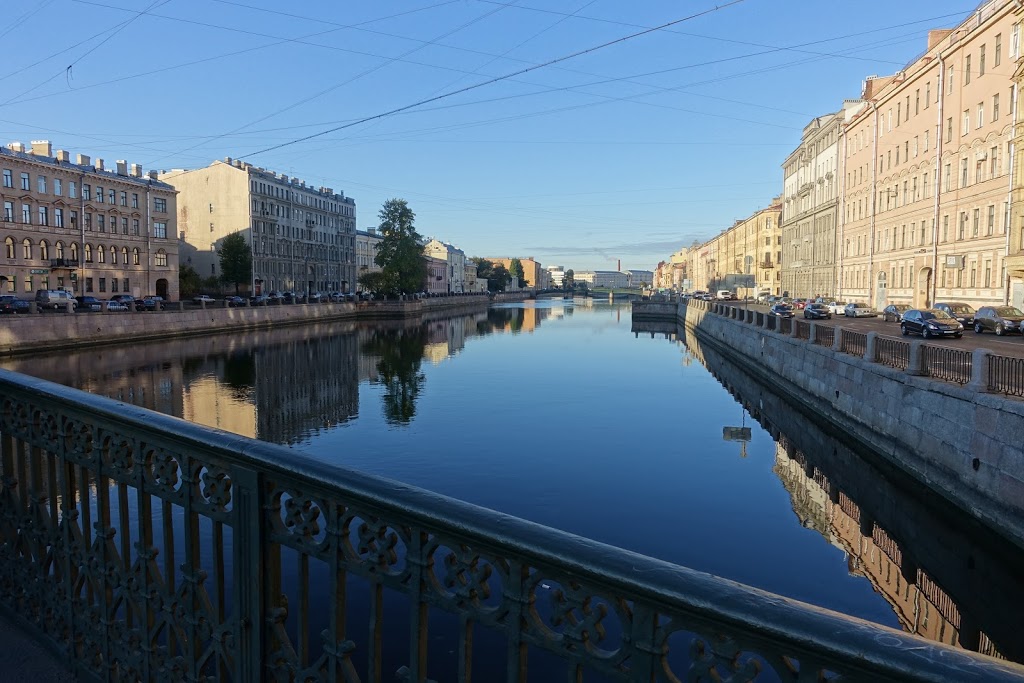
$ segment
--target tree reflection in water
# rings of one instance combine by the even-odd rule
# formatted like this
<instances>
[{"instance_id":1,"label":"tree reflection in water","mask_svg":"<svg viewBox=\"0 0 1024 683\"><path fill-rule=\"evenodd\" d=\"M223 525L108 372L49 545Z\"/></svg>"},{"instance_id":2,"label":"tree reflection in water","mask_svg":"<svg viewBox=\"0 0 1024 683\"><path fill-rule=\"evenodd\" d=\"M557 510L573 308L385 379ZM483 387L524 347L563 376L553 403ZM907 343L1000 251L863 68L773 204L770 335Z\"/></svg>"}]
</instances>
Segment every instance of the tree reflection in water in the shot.
<instances>
[{"instance_id":1,"label":"tree reflection in water","mask_svg":"<svg viewBox=\"0 0 1024 683\"><path fill-rule=\"evenodd\" d=\"M415 403L421 391L425 376L420 370L427 340L426 331L422 325L398 330L377 330L373 332L371 338L363 344L362 353L379 358L377 365L380 381L385 388L382 400L385 419L391 425L407 425L415 415Z\"/></svg>"}]
</instances>

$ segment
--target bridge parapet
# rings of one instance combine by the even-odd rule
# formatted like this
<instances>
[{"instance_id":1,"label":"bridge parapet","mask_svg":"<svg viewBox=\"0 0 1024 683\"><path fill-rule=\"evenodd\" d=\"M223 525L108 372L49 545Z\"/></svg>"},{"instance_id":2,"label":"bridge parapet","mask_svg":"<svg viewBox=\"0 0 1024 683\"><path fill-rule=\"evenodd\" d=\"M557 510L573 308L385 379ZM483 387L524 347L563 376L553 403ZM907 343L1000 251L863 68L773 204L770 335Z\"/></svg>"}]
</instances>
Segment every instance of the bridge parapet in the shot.
<instances>
[{"instance_id":1,"label":"bridge parapet","mask_svg":"<svg viewBox=\"0 0 1024 683\"><path fill-rule=\"evenodd\" d=\"M528 667L546 681L596 670L610 680L824 680L973 681L1023 680L1024 669L444 497L414 487L315 460L298 451L248 439L10 372L0 370L0 603L66 656L85 680L392 681L397 670L409 681L469 679L470 670L498 666L482 680L526 681ZM472 634L482 628L498 633L504 643L498 649ZM437 611L452 614L450 633L435 633ZM429 645L439 636L447 639L443 653Z\"/></svg>"}]
</instances>

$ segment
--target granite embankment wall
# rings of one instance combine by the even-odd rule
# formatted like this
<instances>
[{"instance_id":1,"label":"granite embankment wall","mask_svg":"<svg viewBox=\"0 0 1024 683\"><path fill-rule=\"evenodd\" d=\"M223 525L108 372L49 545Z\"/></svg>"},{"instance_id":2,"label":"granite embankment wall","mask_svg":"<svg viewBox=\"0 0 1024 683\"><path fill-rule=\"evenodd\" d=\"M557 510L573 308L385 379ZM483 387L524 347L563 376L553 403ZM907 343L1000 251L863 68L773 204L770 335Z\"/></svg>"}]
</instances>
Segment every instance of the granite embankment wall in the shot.
<instances>
[{"instance_id":1,"label":"granite embankment wall","mask_svg":"<svg viewBox=\"0 0 1024 683\"><path fill-rule=\"evenodd\" d=\"M974 382L962 386L912 374L833 349L711 312L702 305L644 303L642 316L671 316L696 334L703 345L710 346L751 375L773 387L801 409L817 415L818 419L877 455L884 464L899 469L1020 547L1024 547L1024 401L986 392L984 386Z\"/></svg>"},{"instance_id":2,"label":"granite embankment wall","mask_svg":"<svg viewBox=\"0 0 1024 683\"><path fill-rule=\"evenodd\" d=\"M168 304L169 310L157 312L70 313L49 313L34 315L10 315L0 318L0 355L35 353L100 344L121 343L260 329L290 325L301 325L340 321L400 319L449 315L484 310L493 302L521 301L527 297L521 294L509 294L490 299L485 296L454 296L411 301L269 305L252 307L225 307L221 304L205 308L172 309L178 304Z\"/></svg>"}]
</instances>

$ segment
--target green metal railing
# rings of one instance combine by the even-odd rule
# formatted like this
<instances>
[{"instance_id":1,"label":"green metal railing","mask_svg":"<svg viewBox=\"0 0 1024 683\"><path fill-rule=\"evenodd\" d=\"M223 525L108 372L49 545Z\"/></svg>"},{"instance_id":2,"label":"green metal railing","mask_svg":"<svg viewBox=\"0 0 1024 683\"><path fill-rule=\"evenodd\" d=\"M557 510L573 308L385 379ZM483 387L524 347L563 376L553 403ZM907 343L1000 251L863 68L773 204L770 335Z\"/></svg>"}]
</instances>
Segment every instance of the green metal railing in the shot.
<instances>
[{"instance_id":1,"label":"green metal railing","mask_svg":"<svg viewBox=\"0 0 1024 683\"><path fill-rule=\"evenodd\" d=\"M73 663L82 679L118 681L471 681L563 680L668 681L1024 681L1024 668L949 647L394 482L312 459L301 452L210 429L47 382L0 370L0 606Z\"/></svg>"}]
</instances>

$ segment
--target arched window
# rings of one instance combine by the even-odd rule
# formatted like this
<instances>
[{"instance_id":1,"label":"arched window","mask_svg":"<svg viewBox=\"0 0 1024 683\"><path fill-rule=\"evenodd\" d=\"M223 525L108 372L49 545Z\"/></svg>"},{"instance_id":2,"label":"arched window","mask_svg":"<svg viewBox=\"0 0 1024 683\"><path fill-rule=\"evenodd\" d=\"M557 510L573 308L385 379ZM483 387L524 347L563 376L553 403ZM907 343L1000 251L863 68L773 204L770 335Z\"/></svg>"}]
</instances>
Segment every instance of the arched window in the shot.
<instances>
[{"instance_id":1,"label":"arched window","mask_svg":"<svg viewBox=\"0 0 1024 683\"><path fill-rule=\"evenodd\" d=\"M167 254L163 249L159 249L155 256L155 266L162 266L166 267L168 265Z\"/></svg>"},{"instance_id":2,"label":"arched window","mask_svg":"<svg viewBox=\"0 0 1024 683\"><path fill-rule=\"evenodd\" d=\"M45 240L41 240L39 244L39 248L40 252L39 256L40 260L44 260L44 261L49 259L49 245Z\"/></svg>"},{"instance_id":3,"label":"arched window","mask_svg":"<svg viewBox=\"0 0 1024 683\"><path fill-rule=\"evenodd\" d=\"M137 247L132 250L132 259L133 265L140 265L140 252Z\"/></svg>"},{"instance_id":4,"label":"arched window","mask_svg":"<svg viewBox=\"0 0 1024 683\"><path fill-rule=\"evenodd\" d=\"M111 265L117 265L117 251L115 246L111 245L109 248L109 252L110 260Z\"/></svg>"},{"instance_id":5,"label":"arched window","mask_svg":"<svg viewBox=\"0 0 1024 683\"><path fill-rule=\"evenodd\" d=\"M93 263L93 253L92 246L86 242L84 249L84 257L86 263Z\"/></svg>"},{"instance_id":6,"label":"arched window","mask_svg":"<svg viewBox=\"0 0 1024 683\"><path fill-rule=\"evenodd\" d=\"M55 258L60 259L64 259L64 245L62 241L57 241L55 245L55 251L56 253Z\"/></svg>"},{"instance_id":7,"label":"arched window","mask_svg":"<svg viewBox=\"0 0 1024 683\"><path fill-rule=\"evenodd\" d=\"M23 257L21 258L28 260L32 258L32 243L29 238L25 238L22 243L23 249Z\"/></svg>"},{"instance_id":8,"label":"arched window","mask_svg":"<svg viewBox=\"0 0 1024 683\"><path fill-rule=\"evenodd\" d=\"M9 260L15 258L15 244L14 239L8 236L5 240L5 248L6 256Z\"/></svg>"},{"instance_id":9,"label":"arched window","mask_svg":"<svg viewBox=\"0 0 1024 683\"><path fill-rule=\"evenodd\" d=\"M127 247L122 247L121 253L122 255L122 264L127 265L129 261L128 255L128 251Z\"/></svg>"},{"instance_id":10,"label":"arched window","mask_svg":"<svg viewBox=\"0 0 1024 683\"><path fill-rule=\"evenodd\" d=\"M77 262L79 258L79 252L77 243L73 242L69 244L70 253L70 257L73 261Z\"/></svg>"},{"instance_id":11,"label":"arched window","mask_svg":"<svg viewBox=\"0 0 1024 683\"><path fill-rule=\"evenodd\" d=\"M97 259L98 263L105 263L106 259L105 258L106 251L102 245L97 245L96 249Z\"/></svg>"}]
</instances>

